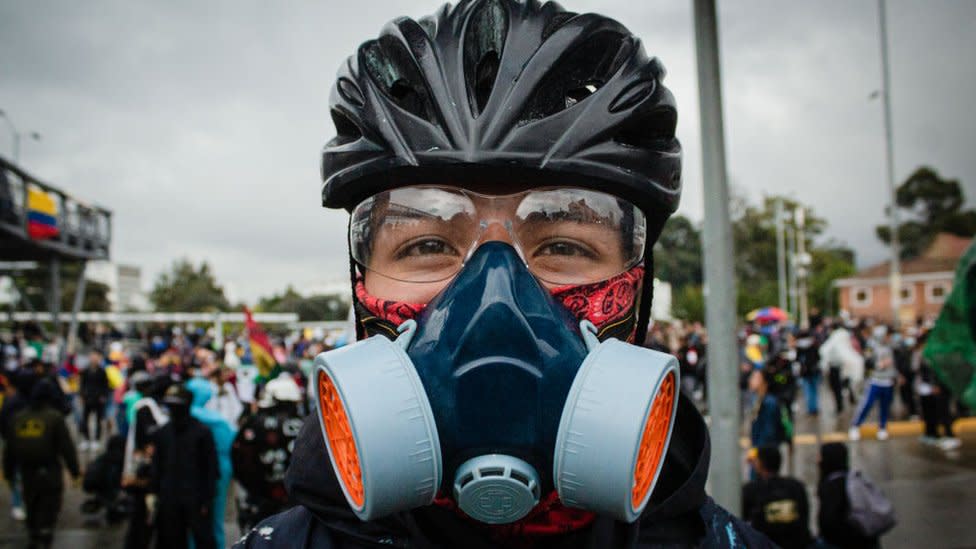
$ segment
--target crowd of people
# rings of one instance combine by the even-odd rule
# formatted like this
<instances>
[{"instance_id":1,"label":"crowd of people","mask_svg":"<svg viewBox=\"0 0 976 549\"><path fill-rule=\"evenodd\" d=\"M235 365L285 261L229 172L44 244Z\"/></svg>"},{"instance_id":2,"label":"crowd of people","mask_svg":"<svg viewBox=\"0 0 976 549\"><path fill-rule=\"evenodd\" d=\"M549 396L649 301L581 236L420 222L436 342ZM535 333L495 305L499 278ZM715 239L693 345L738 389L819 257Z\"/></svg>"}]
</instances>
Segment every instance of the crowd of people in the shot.
<instances>
[{"instance_id":1,"label":"crowd of people","mask_svg":"<svg viewBox=\"0 0 976 549\"><path fill-rule=\"evenodd\" d=\"M878 426L875 437L881 442L889 439L888 425L897 395L904 419L923 419L924 431L918 442L951 453L962 444L953 432L953 420L969 411L956 401L922 356L930 324L922 321L898 329L869 319L829 318L813 315L809 328L800 329L786 322L754 322L741 327L739 357L744 423L751 445L747 460L750 480L744 488L742 514L749 523L783 547L810 547L819 544L836 547L878 547L880 533L893 525L890 504L861 472L850 469L847 445L835 441L821 446L819 457L819 482L815 491L819 504L815 522L820 536L811 533L810 506L804 486L798 479L781 476L782 449L792 450L796 413L814 417L821 415L820 391L827 389L837 421L846 421L845 408L854 406L846 428L848 441L861 440L861 428L876 407ZM683 390L704 408L707 388L707 334L701 323L657 323L649 332L647 346L676 355L680 364ZM861 514L891 519L880 521L885 528L862 529L854 519L848 483L875 497Z\"/></svg>"},{"instance_id":2,"label":"crowd of people","mask_svg":"<svg viewBox=\"0 0 976 549\"><path fill-rule=\"evenodd\" d=\"M11 491L11 517L25 523L32 547L50 547L62 503L64 468L89 497L80 508L85 518L126 526L125 547L186 547L190 538L198 549L227 546L224 529L228 495L234 495L237 520L243 530L288 507L284 478L296 436L309 409L309 380L313 357L337 342L321 332L301 331L274 340L271 352L278 364L263 371L254 365L246 333L219 346L207 331L167 327L128 337L110 330L93 337L80 353L63 354L57 343L43 337L37 326L23 326L3 335L2 406L0 410L4 477Z\"/></svg>"},{"instance_id":3,"label":"crowd of people","mask_svg":"<svg viewBox=\"0 0 976 549\"><path fill-rule=\"evenodd\" d=\"M196 547L225 547L224 521L230 494L242 530L289 507L284 481L294 441L309 410L314 388L309 382L314 356L343 342L319 332L296 332L274 340L271 351L279 367L262 373L253 363L246 333L225 343L218 353L213 336L204 330L158 329L134 337L108 331L93 335L85 351L61 357L61 350L31 325L5 335L3 343L3 403L0 409L0 434L4 439L3 472L11 491L11 516L24 521L34 546L50 546L62 501L64 468L89 496L81 512L116 525L126 522L125 547L183 546L192 538ZM811 508L801 482L781 475L783 447L791 447L795 414L820 415L820 389L828 389L837 415L854 404L848 438L856 441L872 407L878 407L878 440L888 439L887 425L896 394L907 417L921 416L926 427L920 442L951 452L961 444L952 431L952 418L964 412L921 357L927 331L923 325L903 327L901 331L868 321L816 318L808 330L782 323L744 325L739 335L744 421L753 448L749 453L750 480L743 492L743 518L784 547L808 547L817 539L838 547L870 547L879 540L851 526L846 486L851 472L845 445L832 442L821 447L816 538L809 529ZM677 356L684 391L704 408L707 391L707 333L700 323L654 323L645 345Z\"/></svg>"}]
</instances>

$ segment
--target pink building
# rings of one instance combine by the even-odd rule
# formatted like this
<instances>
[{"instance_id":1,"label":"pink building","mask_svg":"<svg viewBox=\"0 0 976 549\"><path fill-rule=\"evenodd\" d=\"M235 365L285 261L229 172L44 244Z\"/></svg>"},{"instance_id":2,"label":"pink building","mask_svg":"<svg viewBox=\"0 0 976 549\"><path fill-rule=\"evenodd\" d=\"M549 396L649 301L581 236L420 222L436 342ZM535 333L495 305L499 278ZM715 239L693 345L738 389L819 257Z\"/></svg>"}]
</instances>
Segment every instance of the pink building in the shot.
<instances>
[{"instance_id":1,"label":"pink building","mask_svg":"<svg viewBox=\"0 0 976 549\"><path fill-rule=\"evenodd\" d=\"M914 323L917 318L933 318L938 315L944 301L951 290L956 267L959 260L974 239L941 232L924 253L918 257L901 262L901 287L899 319L902 323ZM892 320L889 282L890 262L885 262L865 269L848 278L838 279L835 283L840 292L840 307L855 317L870 317L887 322Z\"/></svg>"}]
</instances>

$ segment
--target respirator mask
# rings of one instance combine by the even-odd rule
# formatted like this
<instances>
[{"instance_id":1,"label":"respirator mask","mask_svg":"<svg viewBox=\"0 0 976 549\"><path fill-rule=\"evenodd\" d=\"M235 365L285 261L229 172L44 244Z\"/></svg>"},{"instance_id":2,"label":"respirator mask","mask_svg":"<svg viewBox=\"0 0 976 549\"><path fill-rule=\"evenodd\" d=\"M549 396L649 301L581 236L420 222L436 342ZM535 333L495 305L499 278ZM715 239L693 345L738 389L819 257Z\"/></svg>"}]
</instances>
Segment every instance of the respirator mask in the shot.
<instances>
[{"instance_id":1,"label":"respirator mask","mask_svg":"<svg viewBox=\"0 0 976 549\"><path fill-rule=\"evenodd\" d=\"M678 370L674 357L610 338L601 341L594 323L579 320L552 295L561 288L589 284L620 275L641 263L646 225L639 209L612 195L580 189L540 189L502 196L438 187L408 187L378 194L359 205L352 213L349 244L355 261L372 275L403 284L440 284L441 288L418 316L399 323L395 340L378 335L316 357L317 410L331 463L347 501L357 516L365 521L431 504L438 495L450 497L467 516L487 524L509 524L526 516L543 496L556 492L564 505L633 523L648 503L668 449L677 404Z\"/></svg>"}]
</instances>

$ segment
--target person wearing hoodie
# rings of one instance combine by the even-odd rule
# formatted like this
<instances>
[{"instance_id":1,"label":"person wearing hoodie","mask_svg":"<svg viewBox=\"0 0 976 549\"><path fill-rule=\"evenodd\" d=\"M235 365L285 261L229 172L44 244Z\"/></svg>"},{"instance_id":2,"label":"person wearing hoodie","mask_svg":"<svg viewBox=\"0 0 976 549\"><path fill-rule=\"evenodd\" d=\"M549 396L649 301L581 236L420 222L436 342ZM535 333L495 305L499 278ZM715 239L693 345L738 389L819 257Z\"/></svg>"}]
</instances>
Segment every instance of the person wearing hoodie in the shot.
<instances>
[{"instance_id":1,"label":"person wearing hoodie","mask_svg":"<svg viewBox=\"0 0 976 549\"><path fill-rule=\"evenodd\" d=\"M34 384L29 405L13 416L4 450L3 470L5 478L14 478L15 471L19 471L22 480L23 496L26 509L26 524L29 535L29 547L47 548L52 545L55 527L62 504L64 467L68 469L72 477L77 481L80 476L78 457L64 418L57 408L61 402L58 391L51 380L43 379Z\"/></svg>"},{"instance_id":2,"label":"person wearing hoodie","mask_svg":"<svg viewBox=\"0 0 976 549\"><path fill-rule=\"evenodd\" d=\"M677 359L639 346L647 331L653 287L652 248L680 195L680 145L675 137L676 103L663 83L664 68L623 25L600 15L568 13L557 4L511 0L463 0L419 21L399 17L341 66L329 106L338 135L323 150L323 205L349 210L350 280L358 341L316 358L317 410L300 431L285 481L295 507L259 523L238 545L246 548L489 547L643 548L660 546L769 547L770 542L705 495L710 443L702 417L680 388Z\"/></svg>"},{"instance_id":3,"label":"person wearing hoodie","mask_svg":"<svg viewBox=\"0 0 976 549\"><path fill-rule=\"evenodd\" d=\"M236 435L236 428L218 412L206 406L214 394L211 383L201 377L195 377L186 382L186 387L193 397L191 408L191 415L210 430L215 446L219 474L216 482L212 510L212 517L214 536L217 547L225 547L224 517L226 506L226 498L233 471L231 460L231 448Z\"/></svg>"},{"instance_id":4,"label":"person wearing hoodie","mask_svg":"<svg viewBox=\"0 0 976 549\"><path fill-rule=\"evenodd\" d=\"M176 384L167 389L162 402L169 410L169 420L156 434L155 450L152 457L152 473L151 490L155 495L157 547L180 549L187 548L192 537L195 549L213 549L217 547L213 525L213 505L219 473L214 440L209 429L191 415L192 395L184 386Z\"/></svg>"},{"instance_id":5,"label":"person wearing hoodie","mask_svg":"<svg viewBox=\"0 0 976 549\"><path fill-rule=\"evenodd\" d=\"M820 538L829 546L841 549L868 549L881 547L878 538L866 538L858 532L848 519L850 511L850 501L847 494L847 474L849 470L848 449L844 443L833 442L824 444L821 448L818 463L820 471L820 478L817 490L819 505L817 520Z\"/></svg>"}]
</instances>

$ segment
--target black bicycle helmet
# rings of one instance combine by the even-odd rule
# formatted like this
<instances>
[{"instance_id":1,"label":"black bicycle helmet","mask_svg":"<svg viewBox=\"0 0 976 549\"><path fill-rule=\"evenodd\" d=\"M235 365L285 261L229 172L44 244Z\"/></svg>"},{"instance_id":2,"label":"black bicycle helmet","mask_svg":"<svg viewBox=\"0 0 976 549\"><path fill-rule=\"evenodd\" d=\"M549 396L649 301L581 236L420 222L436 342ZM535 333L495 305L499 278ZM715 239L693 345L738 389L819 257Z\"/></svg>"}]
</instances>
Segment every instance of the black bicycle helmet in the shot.
<instances>
[{"instance_id":1,"label":"black bicycle helmet","mask_svg":"<svg viewBox=\"0 0 976 549\"><path fill-rule=\"evenodd\" d=\"M350 210L364 199L384 190L411 184L488 184L495 182L586 187L614 194L639 206L648 217L647 257L667 217L677 209L681 186L681 147L675 136L676 114L674 98L662 82L666 71L656 58L648 58L638 39L619 23L600 15L571 13L552 1L542 4L536 0L463 0L419 21L404 17L389 23L377 39L365 42L341 67L329 101L337 135L323 149L323 205ZM651 287L650 267L642 298L639 330L646 328Z\"/></svg>"}]
</instances>

